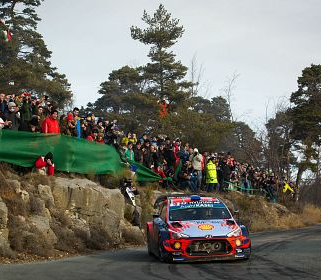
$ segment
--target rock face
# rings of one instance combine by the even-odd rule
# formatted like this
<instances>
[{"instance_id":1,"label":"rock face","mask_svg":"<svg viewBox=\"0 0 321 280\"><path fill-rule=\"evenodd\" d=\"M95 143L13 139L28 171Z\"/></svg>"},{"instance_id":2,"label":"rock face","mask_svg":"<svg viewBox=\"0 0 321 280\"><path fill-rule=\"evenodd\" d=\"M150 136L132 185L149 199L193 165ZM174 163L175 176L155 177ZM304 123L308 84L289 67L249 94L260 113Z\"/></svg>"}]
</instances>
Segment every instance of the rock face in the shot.
<instances>
[{"instance_id":1,"label":"rock face","mask_svg":"<svg viewBox=\"0 0 321 280\"><path fill-rule=\"evenodd\" d=\"M114 212L113 216L119 220L123 218L125 203L123 196L118 189L107 189L100 186L93 182L86 179L72 179L56 178L55 185L52 189L52 191L55 203L58 208L66 209L78 217L83 219L89 222L96 221L110 212Z\"/></svg>"},{"instance_id":2,"label":"rock face","mask_svg":"<svg viewBox=\"0 0 321 280\"><path fill-rule=\"evenodd\" d=\"M68 212L75 222L80 219L89 225L89 228L98 226L106 232L111 239L111 244L116 245L121 243L120 224L124 217L125 200L119 189L106 189L87 179L72 179L56 178L54 187L51 189L56 207L63 209Z\"/></svg>"},{"instance_id":3,"label":"rock face","mask_svg":"<svg viewBox=\"0 0 321 280\"><path fill-rule=\"evenodd\" d=\"M125 200L119 189L107 189L87 179L75 179L56 177L50 182L51 186L43 184L44 180L37 175L31 174L28 182L6 179L7 189L13 195L6 195L6 199L2 200L0 195L0 256L9 255L5 252L12 252L10 247L16 251L46 256L50 255L53 249L75 252L83 251L87 248L104 249L117 247L123 243L142 244L144 239L141 230L127 222L124 217L125 207Z\"/></svg>"},{"instance_id":4,"label":"rock face","mask_svg":"<svg viewBox=\"0 0 321 280\"><path fill-rule=\"evenodd\" d=\"M7 228L8 214L8 210L5 204L0 197L0 255L7 255L7 254L10 250L10 245L8 240L8 236L9 232Z\"/></svg>"}]
</instances>

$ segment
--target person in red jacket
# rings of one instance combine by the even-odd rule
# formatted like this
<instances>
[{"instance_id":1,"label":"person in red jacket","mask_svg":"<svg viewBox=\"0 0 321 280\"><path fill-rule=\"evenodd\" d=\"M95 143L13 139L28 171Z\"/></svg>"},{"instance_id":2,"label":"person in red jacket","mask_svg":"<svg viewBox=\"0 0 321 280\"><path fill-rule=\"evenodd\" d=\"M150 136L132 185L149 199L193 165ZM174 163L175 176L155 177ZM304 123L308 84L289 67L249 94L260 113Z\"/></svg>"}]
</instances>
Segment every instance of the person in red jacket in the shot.
<instances>
[{"instance_id":1,"label":"person in red jacket","mask_svg":"<svg viewBox=\"0 0 321 280\"><path fill-rule=\"evenodd\" d=\"M42 133L49 133L60 134L60 130L59 123L57 120L58 116L58 111L54 109L54 110L51 111L51 115L43 121L42 128Z\"/></svg>"},{"instance_id":2,"label":"person in red jacket","mask_svg":"<svg viewBox=\"0 0 321 280\"><path fill-rule=\"evenodd\" d=\"M53 155L50 151L49 153L47 153L45 157L39 156L35 163L35 168L36 172L40 174L45 175L53 176L54 174L54 170Z\"/></svg>"}]
</instances>

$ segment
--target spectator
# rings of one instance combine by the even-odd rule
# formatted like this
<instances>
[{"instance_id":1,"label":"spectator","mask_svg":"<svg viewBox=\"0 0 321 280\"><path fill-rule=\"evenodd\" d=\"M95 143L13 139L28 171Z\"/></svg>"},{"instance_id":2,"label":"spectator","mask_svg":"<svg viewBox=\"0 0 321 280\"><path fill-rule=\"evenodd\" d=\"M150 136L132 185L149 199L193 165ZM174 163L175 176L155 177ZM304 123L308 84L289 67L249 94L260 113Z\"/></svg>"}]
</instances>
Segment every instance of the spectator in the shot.
<instances>
[{"instance_id":1,"label":"spectator","mask_svg":"<svg viewBox=\"0 0 321 280\"><path fill-rule=\"evenodd\" d=\"M179 180L179 185L183 188L188 188L191 192L196 193L197 191L197 187L196 183L192 178L192 173L193 169L190 162L188 161L186 161L180 172L178 176Z\"/></svg>"},{"instance_id":2,"label":"spectator","mask_svg":"<svg viewBox=\"0 0 321 280\"><path fill-rule=\"evenodd\" d=\"M181 158L183 165L188 159L189 161L189 156L190 156L189 152L190 146L189 148L189 143L186 143L183 150L181 150L180 158Z\"/></svg>"},{"instance_id":3,"label":"spectator","mask_svg":"<svg viewBox=\"0 0 321 280\"><path fill-rule=\"evenodd\" d=\"M202 177L202 156L199 152L197 148L194 148L194 152L193 153L190 157L189 160L192 164L193 170L196 171L197 177L197 189L201 189Z\"/></svg>"},{"instance_id":4,"label":"spectator","mask_svg":"<svg viewBox=\"0 0 321 280\"><path fill-rule=\"evenodd\" d=\"M98 133L97 135L97 139L95 141L96 143L105 144L104 139L104 134L102 133Z\"/></svg>"},{"instance_id":5,"label":"spectator","mask_svg":"<svg viewBox=\"0 0 321 280\"><path fill-rule=\"evenodd\" d=\"M92 131L93 132L89 135L88 136L86 139L90 141L96 141L98 135L98 131L95 127Z\"/></svg>"},{"instance_id":6,"label":"spectator","mask_svg":"<svg viewBox=\"0 0 321 280\"><path fill-rule=\"evenodd\" d=\"M4 115L8 110L7 103L7 101L5 99L5 95L4 93L0 93L0 109Z\"/></svg>"},{"instance_id":7,"label":"spectator","mask_svg":"<svg viewBox=\"0 0 321 280\"><path fill-rule=\"evenodd\" d=\"M152 167L156 169L160 164L157 152L156 146L152 145L150 147L150 151L152 163Z\"/></svg>"},{"instance_id":8,"label":"spectator","mask_svg":"<svg viewBox=\"0 0 321 280\"><path fill-rule=\"evenodd\" d=\"M176 163L176 159L174 155L173 147L171 143L170 142L169 144L167 139L165 142L167 141L167 143L164 150L164 156L165 160L167 163L167 167L174 170L175 165Z\"/></svg>"},{"instance_id":9,"label":"spectator","mask_svg":"<svg viewBox=\"0 0 321 280\"><path fill-rule=\"evenodd\" d=\"M82 119L80 120L81 130L80 128L81 134L81 138L87 139L87 137L91 134L90 127L89 129L87 121L86 119Z\"/></svg>"},{"instance_id":10,"label":"spectator","mask_svg":"<svg viewBox=\"0 0 321 280\"><path fill-rule=\"evenodd\" d=\"M137 143L137 138L135 133L131 133L131 137L128 138L129 142L132 142L133 144Z\"/></svg>"},{"instance_id":11,"label":"spectator","mask_svg":"<svg viewBox=\"0 0 321 280\"><path fill-rule=\"evenodd\" d=\"M14 102L13 103L12 101L8 103L8 111L5 115L6 120L9 121L10 121L10 126L9 124L8 129L14 130L17 131L19 130L21 120L20 115L19 109Z\"/></svg>"},{"instance_id":12,"label":"spectator","mask_svg":"<svg viewBox=\"0 0 321 280\"><path fill-rule=\"evenodd\" d=\"M165 144L161 143L158 148L157 152L158 162L162 165L166 164L164 153L165 153L164 146L164 145Z\"/></svg>"},{"instance_id":13,"label":"spectator","mask_svg":"<svg viewBox=\"0 0 321 280\"><path fill-rule=\"evenodd\" d=\"M219 187L217 177L217 172L216 168L215 159L213 156L211 156L206 166L206 185L207 183L206 191L209 192L213 192L214 189L214 187L217 192L219 191Z\"/></svg>"},{"instance_id":14,"label":"spectator","mask_svg":"<svg viewBox=\"0 0 321 280\"><path fill-rule=\"evenodd\" d=\"M226 191L229 185L231 175L231 171L229 166L227 164L227 159L225 156L222 161L220 163L220 167L221 183L220 183L222 187L222 191Z\"/></svg>"},{"instance_id":15,"label":"spectator","mask_svg":"<svg viewBox=\"0 0 321 280\"><path fill-rule=\"evenodd\" d=\"M45 113L44 115L44 110L43 106L38 106L37 112L36 114L39 118L39 127L42 127L42 124L46 118Z\"/></svg>"},{"instance_id":16,"label":"spectator","mask_svg":"<svg viewBox=\"0 0 321 280\"><path fill-rule=\"evenodd\" d=\"M67 116L67 135L71 136L78 137L77 124L77 122L74 118L72 113L68 113Z\"/></svg>"},{"instance_id":17,"label":"spectator","mask_svg":"<svg viewBox=\"0 0 321 280\"><path fill-rule=\"evenodd\" d=\"M105 127L103 126L104 122L102 118L99 118L97 122L97 126L98 132L104 134L105 130Z\"/></svg>"},{"instance_id":18,"label":"spectator","mask_svg":"<svg viewBox=\"0 0 321 280\"><path fill-rule=\"evenodd\" d=\"M141 148L142 148L142 143L139 141L138 141L135 146L133 150L134 152L134 158L135 162L142 163L143 163L143 152Z\"/></svg>"},{"instance_id":19,"label":"spectator","mask_svg":"<svg viewBox=\"0 0 321 280\"><path fill-rule=\"evenodd\" d=\"M30 121L29 124L29 131L35 133L36 133L40 132L39 125L39 120L38 116L33 116Z\"/></svg>"},{"instance_id":20,"label":"spectator","mask_svg":"<svg viewBox=\"0 0 321 280\"><path fill-rule=\"evenodd\" d=\"M0 110L0 130L6 127L10 126L11 122L6 120L4 116L3 117L3 113L1 109Z\"/></svg>"},{"instance_id":21,"label":"spectator","mask_svg":"<svg viewBox=\"0 0 321 280\"><path fill-rule=\"evenodd\" d=\"M42 125L42 133L47 133L60 134L60 129L59 124L57 120L58 116L58 111L55 109L54 108L51 112L50 116L45 119Z\"/></svg>"},{"instance_id":22,"label":"spectator","mask_svg":"<svg viewBox=\"0 0 321 280\"><path fill-rule=\"evenodd\" d=\"M54 168L53 155L50 151L49 153L47 153L45 157L39 156L35 163L35 168L36 172L40 174L45 175L53 176L54 174Z\"/></svg>"},{"instance_id":23,"label":"spectator","mask_svg":"<svg viewBox=\"0 0 321 280\"><path fill-rule=\"evenodd\" d=\"M22 93L20 96L21 99L22 97L22 101L20 109L21 119L20 130L25 131L29 131L29 123L31 119L32 115L32 106L30 98L30 93Z\"/></svg>"},{"instance_id":24,"label":"spectator","mask_svg":"<svg viewBox=\"0 0 321 280\"><path fill-rule=\"evenodd\" d=\"M121 143L121 144L125 144L123 145L127 146L130 138L132 137L130 132L128 132L127 135L122 138Z\"/></svg>"},{"instance_id":25,"label":"spectator","mask_svg":"<svg viewBox=\"0 0 321 280\"><path fill-rule=\"evenodd\" d=\"M129 142L127 146L127 150L125 151L125 155L126 159L131 160L129 161L134 161L135 159L133 148L133 143L131 142Z\"/></svg>"},{"instance_id":26,"label":"spectator","mask_svg":"<svg viewBox=\"0 0 321 280\"><path fill-rule=\"evenodd\" d=\"M77 107L76 106L73 110L72 115L73 113L73 117L75 124L77 133L77 137L80 138L82 137L81 124L81 118L79 116L79 108Z\"/></svg>"},{"instance_id":27,"label":"spectator","mask_svg":"<svg viewBox=\"0 0 321 280\"><path fill-rule=\"evenodd\" d=\"M150 148L150 142L147 138L144 142L144 145L142 149L143 153L143 165L151 169L152 165L152 160Z\"/></svg>"}]
</instances>

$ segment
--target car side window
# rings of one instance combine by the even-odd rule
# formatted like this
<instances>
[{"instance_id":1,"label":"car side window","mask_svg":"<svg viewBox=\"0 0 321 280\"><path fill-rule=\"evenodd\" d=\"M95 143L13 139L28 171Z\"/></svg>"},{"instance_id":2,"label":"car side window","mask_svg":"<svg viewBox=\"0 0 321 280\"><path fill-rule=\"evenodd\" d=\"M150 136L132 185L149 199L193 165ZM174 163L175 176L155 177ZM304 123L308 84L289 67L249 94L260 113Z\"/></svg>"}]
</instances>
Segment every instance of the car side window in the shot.
<instances>
[{"instance_id":1,"label":"car side window","mask_svg":"<svg viewBox=\"0 0 321 280\"><path fill-rule=\"evenodd\" d=\"M164 203L161 208L160 214L160 218L164 221L166 220L166 209L167 209L166 205L167 207L166 203Z\"/></svg>"}]
</instances>

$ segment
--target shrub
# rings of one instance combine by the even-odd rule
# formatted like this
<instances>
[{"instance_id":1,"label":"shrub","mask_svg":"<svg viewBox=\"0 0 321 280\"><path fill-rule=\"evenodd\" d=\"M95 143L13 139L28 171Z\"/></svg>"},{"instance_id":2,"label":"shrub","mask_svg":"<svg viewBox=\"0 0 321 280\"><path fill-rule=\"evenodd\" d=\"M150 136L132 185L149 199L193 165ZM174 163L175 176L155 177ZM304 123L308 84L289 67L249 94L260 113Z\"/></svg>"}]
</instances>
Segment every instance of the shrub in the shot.
<instances>
[{"instance_id":1,"label":"shrub","mask_svg":"<svg viewBox=\"0 0 321 280\"><path fill-rule=\"evenodd\" d=\"M29 252L27 253L34 254L40 256L47 257L53 254L53 244L50 243L46 241L46 240L40 231L35 227L30 227L30 234L26 235L24 239L24 251Z\"/></svg>"},{"instance_id":2,"label":"shrub","mask_svg":"<svg viewBox=\"0 0 321 280\"><path fill-rule=\"evenodd\" d=\"M86 245L85 245L87 240L83 240L77 236L76 235L74 231L67 227L62 226L61 224L56 222L52 222L50 225L57 238L57 242L55 245L55 249L68 252L71 253L82 252L86 251Z\"/></svg>"},{"instance_id":3,"label":"shrub","mask_svg":"<svg viewBox=\"0 0 321 280\"><path fill-rule=\"evenodd\" d=\"M305 225L312 225L321 222L321 209L311 204L306 204L308 205L304 206L302 214L300 215L301 217L302 223Z\"/></svg>"},{"instance_id":4,"label":"shrub","mask_svg":"<svg viewBox=\"0 0 321 280\"><path fill-rule=\"evenodd\" d=\"M92 249L100 250L104 250L114 248L116 247L113 241L113 239L109 232L100 224L95 224L91 226L90 231L91 237L88 241L87 246Z\"/></svg>"}]
</instances>

